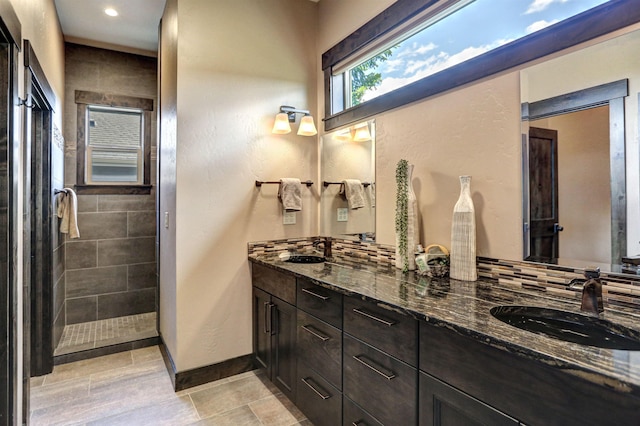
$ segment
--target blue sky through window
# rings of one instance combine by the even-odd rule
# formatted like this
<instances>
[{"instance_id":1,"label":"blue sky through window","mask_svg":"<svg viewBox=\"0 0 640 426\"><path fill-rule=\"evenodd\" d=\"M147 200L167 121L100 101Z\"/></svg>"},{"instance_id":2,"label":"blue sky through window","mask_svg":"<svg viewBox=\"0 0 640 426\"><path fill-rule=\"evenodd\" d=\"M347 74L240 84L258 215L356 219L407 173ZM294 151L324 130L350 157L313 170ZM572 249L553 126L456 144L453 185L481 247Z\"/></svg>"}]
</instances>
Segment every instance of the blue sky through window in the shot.
<instances>
[{"instance_id":1,"label":"blue sky through window","mask_svg":"<svg viewBox=\"0 0 640 426\"><path fill-rule=\"evenodd\" d=\"M421 31L393 48L391 57L379 65L377 69L370 71L380 73L382 78L378 87L365 92L362 101L366 101L460 63L570 17L607 2L607 0L475 0L460 10Z\"/></svg>"}]
</instances>

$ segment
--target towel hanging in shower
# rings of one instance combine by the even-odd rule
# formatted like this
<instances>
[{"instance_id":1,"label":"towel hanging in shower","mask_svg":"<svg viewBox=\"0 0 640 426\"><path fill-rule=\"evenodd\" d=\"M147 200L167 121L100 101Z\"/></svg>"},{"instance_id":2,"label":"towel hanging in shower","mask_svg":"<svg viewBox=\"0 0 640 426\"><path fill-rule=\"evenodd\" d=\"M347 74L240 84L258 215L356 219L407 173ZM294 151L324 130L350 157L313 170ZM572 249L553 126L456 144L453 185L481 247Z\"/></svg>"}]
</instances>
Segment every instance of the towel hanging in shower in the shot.
<instances>
[{"instance_id":1,"label":"towel hanging in shower","mask_svg":"<svg viewBox=\"0 0 640 426\"><path fill-rule=\"evenodd\" d=\"M81 237L79 231L77 224L77 198L75 192L70 188L64 188L64 190L58 193L56 200L57 204L57 216L61 218L60 227L60 232L62 233L69 234L69 237L73 239Z\"/></svg>"}]
</instances>

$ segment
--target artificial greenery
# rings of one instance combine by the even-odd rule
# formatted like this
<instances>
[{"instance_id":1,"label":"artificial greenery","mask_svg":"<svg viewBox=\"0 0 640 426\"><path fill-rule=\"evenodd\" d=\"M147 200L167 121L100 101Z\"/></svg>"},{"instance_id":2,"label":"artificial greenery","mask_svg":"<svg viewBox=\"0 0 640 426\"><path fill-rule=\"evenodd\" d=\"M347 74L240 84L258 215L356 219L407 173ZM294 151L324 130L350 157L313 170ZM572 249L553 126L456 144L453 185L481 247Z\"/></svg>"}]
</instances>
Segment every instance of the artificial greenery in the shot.
<instances>
[{"instance_id":1,"label":"artificial greenery","mask_svg":"<svg viewBox=\"0 0 640 426\"><path fill-rule=\"evenodd\" d=\"M398 252L402 260L402 271L407 272L409 267L408 250L408 183L409 165L407 160L402 159L397 163L396 174L397 191L396 204L395 229L397 237Z\"/></svg>"}]
</instances>

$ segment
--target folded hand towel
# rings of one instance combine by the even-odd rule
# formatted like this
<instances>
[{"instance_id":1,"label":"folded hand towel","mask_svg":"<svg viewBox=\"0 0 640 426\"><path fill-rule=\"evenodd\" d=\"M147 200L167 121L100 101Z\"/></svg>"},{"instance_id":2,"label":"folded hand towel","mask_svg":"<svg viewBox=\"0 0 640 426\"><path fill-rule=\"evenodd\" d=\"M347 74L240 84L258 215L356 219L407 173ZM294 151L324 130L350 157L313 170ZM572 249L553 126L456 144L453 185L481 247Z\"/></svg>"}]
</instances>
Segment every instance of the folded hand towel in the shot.
<instances>
[{"instance_id":1,"label":"folded hand towel","mask_svg":"<svg viewBox=\"0 0 640 426\"><path fill-rule=\"evenodd\" d=\"M365 206L364 194L364 190L362 184L360 180L352 179L347 179L342 182L341 188L341 194L343 194L347 200L348 204L351 209L356 209L361 208Z\"/></svg>"},{"instance_id":2,"label":"folded hand towel","mask_svg":"<svg viewBox=\"0 0 640 426\"><path fill-rule=\"evenodd\" d=\"M77 200L75 192L70 188L64 188L64 191L59 193L56 198L57 204L57 216L62 219L60 223L60 232L63 233L69 234L70 238L79 238L80 236L77 224Z\"/></svg>"},{"instance_id":3,"label":"folded hand towel","mask_svg":"<svg viewBox=\"0 0 640 426\"><path fill-rule=\"evenodd\" d=\"M278 196L282 203L285 210L288 211L299 211L302 209L301 188L301 183L300 179L294 178L282 178L280 181Z\"/></svg>"},{"instance_id":4,"label":"folded hand towel","mask_svg":"<svg viewBox=\"0 0 640 426\"><path fill-rule=\"evenodd\" d=\"M369 189L370 205L372 208L375 207L376 204L375 199L376 196L375 191L375 183L373 182L369 185Z\"/></svg>"}]
</instances>

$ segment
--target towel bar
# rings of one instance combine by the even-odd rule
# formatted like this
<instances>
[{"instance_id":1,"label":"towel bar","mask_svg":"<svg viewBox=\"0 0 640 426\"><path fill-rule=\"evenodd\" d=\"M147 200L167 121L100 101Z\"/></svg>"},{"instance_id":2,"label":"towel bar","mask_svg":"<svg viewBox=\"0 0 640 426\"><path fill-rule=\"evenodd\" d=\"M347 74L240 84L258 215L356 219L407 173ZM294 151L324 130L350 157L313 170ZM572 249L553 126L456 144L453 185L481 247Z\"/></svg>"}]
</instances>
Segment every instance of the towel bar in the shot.
<instances>
[{"instance_id":1,"label":"towel bar","mask_svg":"<svg viewBox=\"0 0 640 426\"><path fill-rule=\"evenodd\" d=\"M65 193L66 195L67 191L68 190L62 189L63 190L58 189L54 189L54 194L56 195L60 193Z\"/></svg>"},{"instance_id":2,"label":"towel bar","mask_svg":"<svg viewBox=\"0 0 640 426\"><path fill-rule=\"evenodd\" d=\"M280 184L280 181L260 181L256 180L255 182L255 186L257 187L261 187L264 184ZM313 185L313 182L309 180L307 180L307 181L300 182L308 187L309 187Z\"/></svg>"},{"instance_id":3,"label":"towel bar","mask_svg":"<svg viewBox=\"0 0 640 426\"><path fill-rule=\"evenodd\" d=\"M342 182L337 182L323 181L323 185L324 187L328 187L330 185L342 185ZM371 183L367 182L362 182L363 187L365 187L365 188L371 185Z\"/></svg>"}]
</instances>

